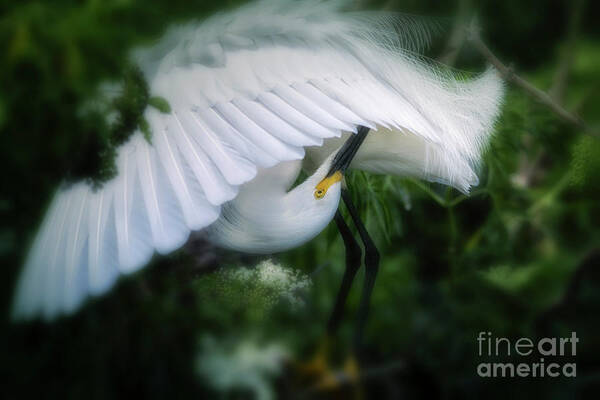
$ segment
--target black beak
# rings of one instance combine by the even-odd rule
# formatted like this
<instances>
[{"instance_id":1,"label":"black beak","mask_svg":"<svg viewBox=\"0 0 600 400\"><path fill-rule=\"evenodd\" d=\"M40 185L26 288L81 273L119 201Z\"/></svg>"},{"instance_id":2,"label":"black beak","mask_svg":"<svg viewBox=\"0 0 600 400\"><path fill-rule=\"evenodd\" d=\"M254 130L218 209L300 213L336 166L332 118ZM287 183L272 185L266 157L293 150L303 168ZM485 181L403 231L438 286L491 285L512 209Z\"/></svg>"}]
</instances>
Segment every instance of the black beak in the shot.
<instances>
[{"instance_id":1,"label":"black beak","mask_svg":"<svg viewBox=\"0 0 600 400\"><path fill-rule=\"evenodd\" d=\"M337 171L344 173L350 164L367 135L370 130L371 129L364 126L360 126L356 134L351 135L340 149L333 159L331 167L327 175L328 177L332 175Z\"/></svg>"}]
</instances>

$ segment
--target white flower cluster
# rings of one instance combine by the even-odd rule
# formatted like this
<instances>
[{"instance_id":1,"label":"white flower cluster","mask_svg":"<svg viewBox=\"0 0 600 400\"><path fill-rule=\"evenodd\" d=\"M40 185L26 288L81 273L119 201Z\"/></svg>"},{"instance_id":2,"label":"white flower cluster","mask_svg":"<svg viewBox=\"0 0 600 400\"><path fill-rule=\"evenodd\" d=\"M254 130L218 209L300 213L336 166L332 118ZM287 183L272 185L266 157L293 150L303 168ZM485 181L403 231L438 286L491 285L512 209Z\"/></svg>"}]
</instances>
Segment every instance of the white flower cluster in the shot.
<instances>
[{"instance_id":1,"label":"white flower cluster","mask_svg":"<svg viewBox=\"0 0 600 400\"><path fill-rule=\"evenodd\" d=\"M255 268L249 269L245 268L229 269L223 271L228 274L228 278L259 286L268 290L274 293L274 298L272 299L274 303L283 299L289 303L292 308L303 305L303 301L300 295L300 293L312 284L308 276L297 270L286 268L270 260L261 261Z\"/></svg>"}]
</instances>

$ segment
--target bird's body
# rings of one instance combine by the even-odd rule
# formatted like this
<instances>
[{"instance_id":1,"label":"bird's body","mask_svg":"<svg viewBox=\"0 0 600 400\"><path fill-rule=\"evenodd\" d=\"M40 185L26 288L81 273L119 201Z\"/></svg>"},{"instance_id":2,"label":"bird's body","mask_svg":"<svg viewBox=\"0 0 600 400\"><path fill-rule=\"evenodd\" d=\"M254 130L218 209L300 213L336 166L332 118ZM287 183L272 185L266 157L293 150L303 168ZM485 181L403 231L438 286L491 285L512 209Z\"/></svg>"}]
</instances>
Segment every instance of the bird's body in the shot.
<instances>
[{"instance_id":1,"label":"bird's body","mask_svg":"<svg viewBox=\"0 0 600 400\"><path fill-rule=\"evenodd\" d=\"M300 246L313 238L324 229L331 220L337 209L340 198L341 183L339 182L331 186L322 201L314 201L313 191L315 186L326 177L334 151L314 174L291 190L290 186L294 183L302 168L302 161L289 161L258 172L256 178L241 187L237 197L223 206L220 217L205 230L208 240L221 247L248 253L275 253Z\"/></svg>"},{"instance_id":2,"label":"bird's body","mask_svg":"<svg viewBox=\"0 0 600 400\"><path fill-rule=\"evenodd\" d=\"M164 97L172 110L165 114L149 106L143 114L153 134L150 143L139 130L118 151L118 176L96 191L83 182L58 191L32 246L16 292L14 316L26 319L41 314L48 318L76 310L88 295L103 293L111 287L120 274L134 272L148 263L155 251L167 254L183 245L191 231L204 231L209 239L224 247L252 253L270 253L298 246L316 236L333 218L340 200L341 176L354 156L352 167L374 172L414 176L451 185L464 192L477 182L475 170L492 130L502 94L502 82L492 70L469 82L423 62L411 52L420 46L422 33L410 19L387 15L343 13L339 2L303 1L261 1L201 22L171 30L158 44L137 52L134 58L146 76L152 95ZM363 133L350 158L340 163L338 148ZM290 190L302 167L310 174L308 179ZM342 166L336 171L330 170L336 162ZM368 137L361 127L372 128Z\"/></svg>"}]
</instances>

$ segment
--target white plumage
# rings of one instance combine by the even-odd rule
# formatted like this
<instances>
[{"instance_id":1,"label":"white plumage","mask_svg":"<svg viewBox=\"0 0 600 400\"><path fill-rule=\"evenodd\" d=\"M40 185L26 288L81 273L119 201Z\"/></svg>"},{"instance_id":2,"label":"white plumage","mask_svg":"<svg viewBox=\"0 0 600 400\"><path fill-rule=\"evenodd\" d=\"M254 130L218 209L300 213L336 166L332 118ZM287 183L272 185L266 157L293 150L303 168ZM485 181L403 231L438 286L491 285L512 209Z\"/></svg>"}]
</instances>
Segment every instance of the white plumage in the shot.
<instances>
[{"instance_id":1,"label":"white plumage","mask_svg":"<svg viewBox=\"0 0 600 400\"><path fill-rule=\"evenodd\" d=\"M311 195L316 184L325 176L335 151L359 124L373 128L351 166L374 172L415 176L451 185L465 192L478 181L474 170L490 134L502 95L502 84L492 69L469 83L426 64L412 53L426 35L409 19L375 14L342 12L340 2L298 1L263 1L170 31L157 45L134 54L149 83L151 92L168 100L173 111L165 115L149 107L144 113L153 133L151 145L138 131L118 151L119 176L96 192L83 183L57 192L33 245L17 287L14 309L14 317L27 318L42 314L48 318L77 309L87 295L105 293L121 273L132 273L147 263L155 251L165 254L183 245L191 230L206 229L207 237L223 246L249 252L279 251L302 244L320 232L332 218L339 201L340 183L336 183L321 201ZM287 192L302 167L314 173L305 183Z\"/></svg>"}]
</instances>

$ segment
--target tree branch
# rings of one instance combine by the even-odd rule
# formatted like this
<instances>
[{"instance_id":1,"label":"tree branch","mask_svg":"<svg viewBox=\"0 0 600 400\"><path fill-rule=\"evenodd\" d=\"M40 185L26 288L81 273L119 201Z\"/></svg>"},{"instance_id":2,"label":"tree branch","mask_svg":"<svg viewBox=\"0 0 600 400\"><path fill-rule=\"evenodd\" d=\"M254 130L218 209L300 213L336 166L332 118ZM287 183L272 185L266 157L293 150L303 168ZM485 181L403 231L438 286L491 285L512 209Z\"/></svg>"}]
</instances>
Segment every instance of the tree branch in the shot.
<instances>
[{"instance_id":1,"label":"tree branch","mask_svg":"<svg viewBox=\"0 0 600 400\"><path fill-rule=\"evenodd\" d=\"M465 28L468 24L468 22L472 13L472 7L471 0L459 0L457 16L455 18L449 37L449 39L440 57L438 57L438 61L443 64L451 66L454 66L455 63L460 51L464 44L467 32Z\"/></svg>"},{"instance_id":2,"label":"tree branch","mask_svg":"<svg viewBox=\"0 0 600 400\"><path fill-rule=\"evenodd\" d=\"M548 107L556 114L564 120L582 129L587 133L598 136L598 132L592 132L587 124L581 118L567 110L550 96L545 92L539 89L515 73L511 66L507 66L498 59L481 39L479 26L472 23L468 30L467 35L468 41L472 43L475 49L490 63L495 67L506 81L514 84L522 89L529 95Z\"/></svg>"},{"instance_id":3,"label":"tree branch","mask_svg":"<svg viewBox=\"0 0 600 400\"><path fill-rule=\"evenodd\" d=\"M585 0L573 0L570 6L566 39L564 46L561 52L561 58L553 80L553 84L549 91L550 96L556 101L562 101L566 89L569 76L573 61L581 19L585 5Z\"/></svg>"}]
</instances>

